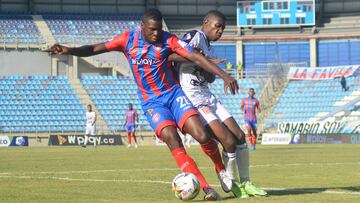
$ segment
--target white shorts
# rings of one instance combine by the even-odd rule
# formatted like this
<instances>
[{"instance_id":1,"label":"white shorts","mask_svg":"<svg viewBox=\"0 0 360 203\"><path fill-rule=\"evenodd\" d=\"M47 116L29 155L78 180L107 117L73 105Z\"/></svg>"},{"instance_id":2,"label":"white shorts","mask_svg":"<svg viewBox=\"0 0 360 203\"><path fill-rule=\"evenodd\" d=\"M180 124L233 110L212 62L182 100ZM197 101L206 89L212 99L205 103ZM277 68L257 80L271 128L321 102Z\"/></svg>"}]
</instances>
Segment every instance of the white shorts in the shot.
<instances>
[{"instance_id":1,"label":"white shorts","mask_svg":"<svg viewBox=\"0 0 360 203\"><path fill-rule=\"evenodd\" d=\"M94 126L86 126L86 129L85 134L88 135L96 135L96 127Z\"/></svg>"},{"instance_id":2,"label":"white shorts","mask_svg":"<svg viewBox=\"0 0 360 203\"><path fill-rule=\"evenodd\" d=\"M218 119L222 122L231 117L233 117L218 100L214 97L212 97L209 104L207 105L202 105L197 107L197 109L201 116L200 115L201 122L202 120L203 125L206 125L213 121Z\"/></svg>"}]
</instances>

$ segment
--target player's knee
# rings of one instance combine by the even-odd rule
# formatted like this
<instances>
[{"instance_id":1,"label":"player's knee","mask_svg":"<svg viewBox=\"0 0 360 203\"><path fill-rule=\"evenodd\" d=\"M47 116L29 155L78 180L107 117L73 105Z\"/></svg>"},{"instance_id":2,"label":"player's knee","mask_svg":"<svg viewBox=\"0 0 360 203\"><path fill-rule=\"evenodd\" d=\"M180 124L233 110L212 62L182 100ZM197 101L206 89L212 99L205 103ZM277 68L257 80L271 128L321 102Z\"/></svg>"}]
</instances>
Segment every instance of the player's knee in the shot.
<instances>
[{"instance_id":1,"label":"player's knee","mask_svg":"<svg viewBox=\"0 0 360 203\"><path fill-rule=\"evenodd\" d=\"M236 138L239 140L243 139L244 137L245 139L245 134L241 129L239 132L238 130L235 134Z\"/></svg>"},{"instance_id":2,"label":"player's knee","mask_svg":"<svg viewBox=\"0 0 360 203\"><path fill-rule=\"evenodd\" d=\"M207 143L209 141L209 137L206 134L204 129L200 127L199 127L195 129L194 128L192 136L201 144Z\"/></svg>"},{"instance_id":3,"label":"player's knee","mask_svg":"<svg viewBox=\"0 0 360 203\"><path fill-rule=\"evenodd\" d=\"M222 144L223 144L223 145L226 149L226 151L233 151L235 149L236 145L236 140L232 134L228 135L230 136L226 136L226 138Z\"/></svg>"}]
</instances>

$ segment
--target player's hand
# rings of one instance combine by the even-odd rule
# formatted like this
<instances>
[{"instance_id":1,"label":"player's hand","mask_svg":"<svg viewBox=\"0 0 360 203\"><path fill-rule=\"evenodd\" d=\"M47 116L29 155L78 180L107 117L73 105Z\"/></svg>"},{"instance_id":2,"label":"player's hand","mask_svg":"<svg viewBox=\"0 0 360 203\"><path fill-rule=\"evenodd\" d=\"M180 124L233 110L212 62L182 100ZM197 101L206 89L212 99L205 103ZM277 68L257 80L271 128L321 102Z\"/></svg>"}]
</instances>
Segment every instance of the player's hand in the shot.
<instances>
[{"instance_id":1,"label":"player's hand","mask_svg":"<svg viewBox=\"0 0 360 203\"><path fill-rule=\"evenodd\" d=\"M70 48L68 47L57 44L55 44L51 46L50 49L46 50L47 51L51 53L51 54L66 55L70 53Z\"/></svg>"},{"instance_id":2,"label":"player's hand","mask_svg":"<svg viewBox=\"0 0 360 203\"><path fill-rule=\"evenodd\" d=\"M228 76L224 78L224 91L226 95L227 93L228 88L233 96L234 95L237 93L238 93L239 87L236 79L232 77L227 75Z\"/></svg>"},{"instance_id":3,"label":"player's hand","mask_svg":"<svg viewBox=\"0 0 360 203\"><path fill-rule=\"evenodd\" d=\"M213 63L215 64L224 63L225 61L225 59L211 58L208 59L208 60Z\"/></svg>"}]
</instances>

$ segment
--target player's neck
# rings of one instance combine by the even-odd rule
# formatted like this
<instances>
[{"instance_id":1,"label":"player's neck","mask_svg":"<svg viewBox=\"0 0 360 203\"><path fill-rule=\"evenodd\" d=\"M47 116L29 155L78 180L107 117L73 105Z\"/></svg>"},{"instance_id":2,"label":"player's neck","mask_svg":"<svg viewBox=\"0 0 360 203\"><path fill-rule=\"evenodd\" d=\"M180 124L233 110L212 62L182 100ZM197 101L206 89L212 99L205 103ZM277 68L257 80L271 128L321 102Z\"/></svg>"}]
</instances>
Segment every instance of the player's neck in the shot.
<instances>
[{"instance_id":1,"label":"player's neck","mask_svg":"<svg viewBox=\"0 0 360 203\"><path fill-rule=\"evenodd\" d=\"M208 43L210 43L210 42L207 36L206 32L202 26L201 31L204 35Z\"/></svg>"}]
</instances>

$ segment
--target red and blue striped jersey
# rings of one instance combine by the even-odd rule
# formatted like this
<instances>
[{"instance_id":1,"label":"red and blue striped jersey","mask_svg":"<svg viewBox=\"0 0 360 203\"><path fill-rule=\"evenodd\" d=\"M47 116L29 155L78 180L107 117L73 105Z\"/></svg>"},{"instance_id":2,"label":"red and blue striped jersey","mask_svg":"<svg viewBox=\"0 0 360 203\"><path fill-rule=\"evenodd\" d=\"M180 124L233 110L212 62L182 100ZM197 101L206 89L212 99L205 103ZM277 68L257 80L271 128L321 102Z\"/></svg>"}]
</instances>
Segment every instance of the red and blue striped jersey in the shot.
<instances>
[{"instance_id":1,"label":"red and blue striped jersey","mask_svg":"<svg viewBox=\"0 0 360 203\"><path fill-rule=\"evenodd\" d=\"M255 109L257 108L258 111L260 111L260 105L259 101L255 98L247 97L248 98L243 98L242 101L241 105L244 109L244 120L255 121L257 121Z\"/></svg>"},{"instance_id":2,"label":"red and blue striped jersey","mask_svg":"<svg viewBox=\"0 0 360 203\"><path fill-rule=\"evenodd\" d=\"M128 110L126 113L126 125L135 125L135 119L138 115L137 111L133 109L134 110Z\"/></svg>"},{"instance_id":3,"label":"red and blue striped jersey","mask_svg":"<svg viewBox=\"0 0 360 203\"><path fill-rule=\"evenodd\" d=\"M175 71L171 63L167 59L171 53L176 53L184 57L191 51L191 47L185 47L186 44L181 41L173 34L164 31L160 40L154 44L143 39L141 29L124 32L105 44L106 48L110 51L120 51L124 53L130 64L131 70L138 87L138 96L142 102L163 94L171 90L175 87L180 87Z\"/></svg>"}]
</instances>

